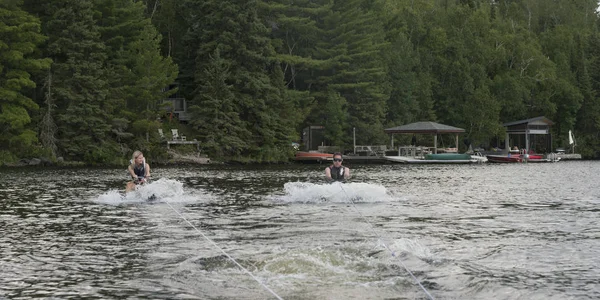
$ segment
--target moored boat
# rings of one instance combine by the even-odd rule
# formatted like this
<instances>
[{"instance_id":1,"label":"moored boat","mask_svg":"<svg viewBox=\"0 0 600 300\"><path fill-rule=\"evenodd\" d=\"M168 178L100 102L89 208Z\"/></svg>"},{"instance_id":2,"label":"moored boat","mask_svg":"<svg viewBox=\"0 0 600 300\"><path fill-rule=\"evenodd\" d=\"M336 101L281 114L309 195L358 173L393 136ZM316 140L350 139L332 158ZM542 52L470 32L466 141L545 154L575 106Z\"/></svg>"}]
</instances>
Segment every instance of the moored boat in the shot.
<instances>
[{"instance_id":1,"label":"moored boat","mask_svg":"<svg viewBox=\"0 0 600 300\"><path fill-rule=\"evenodd\" d=\"M329 153L316 152L310 151L307 152L303 151L297 151L295 157L294 161L315 161L319 162L324 161L331 161L333 158L333 154Z\"/></svg>"},{"instance_id":2,"label":"moored boat","mask_svg":"<svg viewBox=\"0 0 600 300\"><path fill-rule=\"evenodd\" d=\"M424 158L426 159L424 160L469 160L471 159L471 155L467 154L453 153L442 153L438 154L426 154Z\"/></svg>"},{"instance_id":3,"label":"moored boat","mask_svg":"<svg viewBox=\"0 0 600 300\"><path fill-rule=\"evenodd\" d=\"M535 154L512 154L510 155L487 155L488 161L496 163L517 163L526 162L530 163L549 162L556 162L561 159L555 155L549 155L549 157L544 157L543 155Z\"/></svg>"},{"instance_id":4,"label":"moored boat","mask_svg":"<svg viewBox=\"0 0 600 300\"><path fill-rule=\"evenodd\" d=\"M394 156L385 156L385 159L391 162L407 163L412 164L465 164L472 163L485 162L485 160L475 158L468 154L445 153L443 154L426 154L425 157Z\"/></svg>"},{"instance_id":5,"label":"moored boat","mask_svg":"<svg viewBox=\"0 0 600 300\"><path fill-rule=\"evenodd\" d=\"M486 155L487 158L489 162L498 163L517 163L522 162L522 159L521 155L516 154L518 155L509 155L511 156L503 155Z\"/></svg>"}]
</instances>

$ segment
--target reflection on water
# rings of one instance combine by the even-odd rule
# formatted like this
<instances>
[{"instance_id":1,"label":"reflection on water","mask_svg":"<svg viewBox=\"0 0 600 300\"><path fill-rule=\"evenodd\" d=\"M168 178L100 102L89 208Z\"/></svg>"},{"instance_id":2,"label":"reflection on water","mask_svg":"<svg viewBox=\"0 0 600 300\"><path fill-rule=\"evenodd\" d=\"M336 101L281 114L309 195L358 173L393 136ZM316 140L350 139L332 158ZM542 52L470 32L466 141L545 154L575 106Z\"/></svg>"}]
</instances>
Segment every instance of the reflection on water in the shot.
<instances>
[{"instance_id":1,"label":"reflection on water","mask_svg":"<svg viewBox=\"0 0 600 300\"><path fill-rule=\"evenodd\" d=\"M274 297L201 235L216 243L262 282L284 299L426 299L426 295L404 269L403 263L436 299L600 299L600 261L600 226L597 221L600 213L599 162L562 162L551 164L449 166L353 165L354 181L344 184L322 182L323 165L286 165L249 167L215 166L171 168L153 167L154 182L133 193L123 194L127 173L122 169L10 169L0 171L0 298L270 299ZM155 201L146 201L151 194L157 196Z\"/></svg>"}]
</instances>

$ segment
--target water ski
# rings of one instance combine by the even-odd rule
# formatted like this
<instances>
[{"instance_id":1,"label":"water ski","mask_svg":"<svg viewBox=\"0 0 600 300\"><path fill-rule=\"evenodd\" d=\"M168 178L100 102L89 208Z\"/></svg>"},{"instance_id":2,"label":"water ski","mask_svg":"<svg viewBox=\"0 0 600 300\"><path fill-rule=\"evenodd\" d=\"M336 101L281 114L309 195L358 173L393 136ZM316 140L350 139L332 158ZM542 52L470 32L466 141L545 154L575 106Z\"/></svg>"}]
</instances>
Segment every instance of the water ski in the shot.
<instances>
[{"instance_id":1,"label":"water ski","mask_svg":"<svg viewBox=\"0 0 600 300\"><path fill-rule=\"evenodd\" d=\"M154 194L153 194L145 199L144 200L149 202L153 202L158 200L158 197ZM129 192L125 191L119 191L120 196L123 198L125 198Z\"/></svg>"}]
</instances>

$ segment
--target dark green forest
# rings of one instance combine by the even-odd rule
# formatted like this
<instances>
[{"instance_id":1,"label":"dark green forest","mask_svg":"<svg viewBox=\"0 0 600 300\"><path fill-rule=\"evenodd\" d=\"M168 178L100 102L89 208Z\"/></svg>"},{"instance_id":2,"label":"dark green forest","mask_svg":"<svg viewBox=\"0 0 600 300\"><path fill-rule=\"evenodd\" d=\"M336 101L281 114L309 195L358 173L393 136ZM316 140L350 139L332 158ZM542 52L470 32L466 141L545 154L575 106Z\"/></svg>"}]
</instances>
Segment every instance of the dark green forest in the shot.
<instances>
[{"instance_id":1,"label":"dark green forest","mask_svg":"<svg viewBox=\"0 0 600 300\"><path fill-rule=\"evenodd\" d=\"M1 0L0 13L0 164L34 156L97 164L122 162L135 148L147 152L146 157L163 157L167 150L157 131L177 128L189 138L200 140L202 151L215 159L263 162L287 161L293 154L292 142L299 142L301 129L309 125L323 125L330 144L351 150L353 127L359 145L389 144L384 128L420 121L434 121L466 129L465 138L483 145L504 134L502 123L544 115L555 123L552 128L554 148L567 146L569 129L577 136L578 152L590 159L600 155L600 38L597 0L283 0ZM185 124L169 117L163 100L175 93L187 99L191 120Z\"/></svg>"}]
</instances>

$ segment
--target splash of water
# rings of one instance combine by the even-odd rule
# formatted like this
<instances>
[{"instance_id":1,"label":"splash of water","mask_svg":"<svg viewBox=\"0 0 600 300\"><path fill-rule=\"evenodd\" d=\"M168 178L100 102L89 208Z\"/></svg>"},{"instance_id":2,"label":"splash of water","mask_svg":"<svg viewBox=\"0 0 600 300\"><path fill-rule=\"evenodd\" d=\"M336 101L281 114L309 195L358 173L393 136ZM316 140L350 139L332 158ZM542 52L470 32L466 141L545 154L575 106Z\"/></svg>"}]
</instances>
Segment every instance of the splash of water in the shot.
<instances>
[{"instance_id":1,"label":"splash of water","mask_svg":"<svg viewBox=\"0 0 600 300\"><path fill-rule=\"evenodd\" d=\"M409 253L423 260L428 261L432 261L436 259L436 256L432 253L430 249L416 240L412 239L406 239L402 238L404 239L395 240L390 248L396 252L404 252Z\"/></svg>"},{"instance_id":2,"label":"splash of water","mask_svg":"<svg viewBox=\"0 0 600 300\"><path fill-rule=\"evenodd\" d=\"M133 191L126 193L122 191L114 190L108 191L97 197L94 201L106 204L116 205L138 203L151 201L156 202L188 202L197 201L197 195L184 191L183 183L176 180L162 178L148 184L139 186Z\"/></svg>"},{"instance_id":3,"label":"splash of water","mask_svg":"<svg viewBox=\"0 0 600 300\"><path fill-rule=\"evenodd\" d=\"M281 201L291 203L321 203L325 202L340 203L344 203L350 200L357 202L375 202L390 201L392 197L387 193L387 189L383 186L375 184L361 183L345 183L335 182L331 184L317 184L306 182L289 182L284 185L285 195L277 199Z\"/></svg>"}]
</instances>

